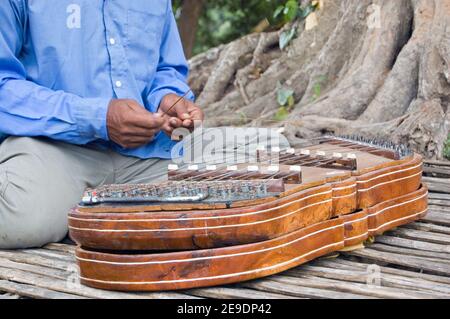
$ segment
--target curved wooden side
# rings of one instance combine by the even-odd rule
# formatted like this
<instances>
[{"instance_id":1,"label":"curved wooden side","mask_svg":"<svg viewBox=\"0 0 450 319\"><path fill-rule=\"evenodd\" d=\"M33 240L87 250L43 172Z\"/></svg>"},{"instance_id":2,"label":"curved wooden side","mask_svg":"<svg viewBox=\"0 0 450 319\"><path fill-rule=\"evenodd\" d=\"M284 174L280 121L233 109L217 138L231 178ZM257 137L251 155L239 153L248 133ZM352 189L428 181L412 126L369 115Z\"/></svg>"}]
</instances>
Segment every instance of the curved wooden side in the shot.
<instances>
[{"instance_id":1,"label":"curved wooden side","mask_svg":"<svg viewBox=\"0 0 450 319\"><path fill-rule=\"evenodd\" d=\"M422 176L422 157L419 155L415 155L413 159L400 165L388 167L375 171L356 176L358 192L358 209L365 209L394 198L408 194L415 191L420 187Z\"/></svg>"},{"instance_id":2,"label":"curved wooden side","mask_svg":"<svg viewBox=\"0 0 450 319\"><path fill-rule=\"evenodd\" d=\"M379 204L371 208L367 209L368 217L368 227L369 235L372 236L379 235L390 229L406 224L424 217L426 214L428 206L428 189L424 184L419 190L414 192Z\"/></svg>"},{"instance_id":3,"label":"curved wooden side","mask_svg":"<svg viewBox=\"0 0 450 319\"><path fill-rule=\"evenodd\" d=\"M97 288L115 290L133 290L144 291L182 289L227 284L267 276L285 270L344 247L344 235L342 219L333 219L297 231L279 238L260 243L205 250L174 253L143 255L121 255L93 252L78 248L76 253L76 257L80 267L80 277L83 284Z\"/></svg>"},{"instance_id":4,"label":"curved wooden side","mask_svg":"<svg viewBox=\"0 0 450 319\"><path fill-rule=\"evenodd\" d=\"M426 213L427 190L424 186L418 191L378 205L372 209L331 219L293 232L277 238L259 243L212 249L182 252L150 254L112 254L87 250L82 248L77 249L76 256L80 269L81 282L86 285L102 289L132 291L172 290L228 284L263 277L286 270L328 253L361 243L371 234L376 234L404 223L418 219Z\"/></svg>"}]
</instances>

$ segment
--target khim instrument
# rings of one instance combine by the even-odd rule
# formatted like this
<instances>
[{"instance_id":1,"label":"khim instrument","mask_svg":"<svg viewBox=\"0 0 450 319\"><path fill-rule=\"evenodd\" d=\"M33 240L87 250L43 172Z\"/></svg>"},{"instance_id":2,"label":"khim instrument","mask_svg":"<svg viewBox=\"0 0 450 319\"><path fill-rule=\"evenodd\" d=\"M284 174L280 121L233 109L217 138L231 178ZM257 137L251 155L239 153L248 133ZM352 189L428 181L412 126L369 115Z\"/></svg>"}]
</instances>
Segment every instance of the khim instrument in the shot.
<instances>
[{"instance_id":1,"label":"khim instrument","mask_svg":"<svg viewBox=\"0 0 450 319\"><path fill-rule=\"evenodd\" d=\"M256 163L225 165L190 165L184 168L171 163L168 168L168 181L157 184L131 185L108 185L86 191L80 205L69 213L70 236L79 244L76 254L82 284L103 289L137 291L171 290L227 284L263 277L283 271L329 253L362 243L370 236L378 235L392 228L420 219L427 213L427 188L421 184L422 168L422 157L402 146L354 137L324 137L299 150L291 149L284 150L259 148Z\"/></svg>"}]
</instances>

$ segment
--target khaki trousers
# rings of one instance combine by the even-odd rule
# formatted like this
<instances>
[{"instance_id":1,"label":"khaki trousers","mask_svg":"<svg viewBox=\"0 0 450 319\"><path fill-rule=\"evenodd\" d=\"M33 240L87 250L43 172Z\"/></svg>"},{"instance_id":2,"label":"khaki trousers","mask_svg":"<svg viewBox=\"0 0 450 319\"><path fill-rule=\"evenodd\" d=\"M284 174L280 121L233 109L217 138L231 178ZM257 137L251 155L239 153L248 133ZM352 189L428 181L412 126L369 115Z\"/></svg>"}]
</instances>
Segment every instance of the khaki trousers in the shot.
<instances>
[{"instance_id":1,"label":"khaki trousers","mask_svg":"<svg viewBox=\"0 0 450 319\"><path fill-rule=\"evenodd\" d=\"M67 213L80 201L83 191L88 187L96 187L103 184L151 183L166 180L168 160L156 159L144 160L132 157L127 157L110 150L105 151L64 143L42 138L10 137L0 144L0 249L10 249L36 247L61 240L67 235ZM261 140L270 143L276 140L277 146L287 147L288 143L273 131L263 130L252 132L247 137L236 129L221 128L215 129L216 135L229 135L225 143L212 142L216 146L214 152L199 157L195 156L190 160L211 163L225 162L230 163L256 160L249 155L250 145L254 151ZM203 137L191 139L196 136L195 132L187 138L186 153L190 153L190 145L194 148L205 141ZM208 144L211 150L211 142L200 147L204 148Z\"/></svg>"}]
</instances>

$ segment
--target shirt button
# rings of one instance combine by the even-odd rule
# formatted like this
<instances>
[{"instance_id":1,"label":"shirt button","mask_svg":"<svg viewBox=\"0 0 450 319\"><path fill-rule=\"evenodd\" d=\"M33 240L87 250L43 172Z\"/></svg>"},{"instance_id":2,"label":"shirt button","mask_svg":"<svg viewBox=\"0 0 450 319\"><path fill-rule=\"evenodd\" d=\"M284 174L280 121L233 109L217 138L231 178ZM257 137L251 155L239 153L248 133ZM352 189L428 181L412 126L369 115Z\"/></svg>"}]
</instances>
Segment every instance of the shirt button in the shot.
<instances>
[{"instance_id":1,"label":"shirt button","mask_svg":"<svg viewBox=\"0 0 450 319\"><path fill-rule=\"evenodd\" d=\"M116 81L115 83L116 87L120 88L121 86L122 88L122 82L120 81Z\"/></svg>"},{"instance_id":2,"label":"shirt button","mask_svg":"<svg viewBox=\"0 0 450 319\"><path fill-rule=\"evenodd\" d=\"M113 38L110 38L109 41L111 45L114 45L116 42L117 41Z\"/></svg>"}]
</instances>

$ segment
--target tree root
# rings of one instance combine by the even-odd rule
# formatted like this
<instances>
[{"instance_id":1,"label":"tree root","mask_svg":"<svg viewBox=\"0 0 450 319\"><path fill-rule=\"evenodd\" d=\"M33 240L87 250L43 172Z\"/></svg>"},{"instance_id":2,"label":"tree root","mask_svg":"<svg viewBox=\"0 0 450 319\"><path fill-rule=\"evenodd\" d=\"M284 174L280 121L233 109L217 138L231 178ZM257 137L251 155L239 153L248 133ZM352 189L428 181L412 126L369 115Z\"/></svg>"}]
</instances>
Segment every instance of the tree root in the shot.
<instances>
[{"instance_id":1,"label":"tree root","mask_svg":"<svg viewBox=\"0 0 450 319\"><path fill-rule=\"evenodd\" d=\"M420 0L415 5L415 17L414 21L415 27L411 38L400 53L392 70L389 74L386 80L374 99L359 119L362 121L367 121L372 123L388 121L404 114L408 109L411 103L417 96L419 81L419 62L421 54L427 44L427 32L430 30L434 14L434 6L430 6L429 0Z\"/></svg>"},{"instance_id":2,"label":"tree root","mask_svg":"<svg viewBox=\"0 0 450 319\"><path fill-rule=\"evenodd\" d=\"M242 39L243 43L234 42L222 51L217 64L210 76L203 90L198 98L198 103L202 105L211 103L217 101L225 92L225 90L229 85L240 63L242 57L254 51L257 45L259 36L257 34L253 34Z\"/></svg>"},{"instance_id":3,"label":"tree root","mask_svg":"<svg viewBox=\"0 0 450 319\"><path fill-rule=\"evenodd\" d=\"M377 91L382 84L398 53L408 37L410 30L412 14L409 0L387 1L375 1L381 17L379 26L368 27L365 34L363 44L358 55L353 62L344 78L331 90L323 97L316 102L298 108L298 115L318 115L349 119L357 119L377 93Z\"/></svg>"}]
</instances>

